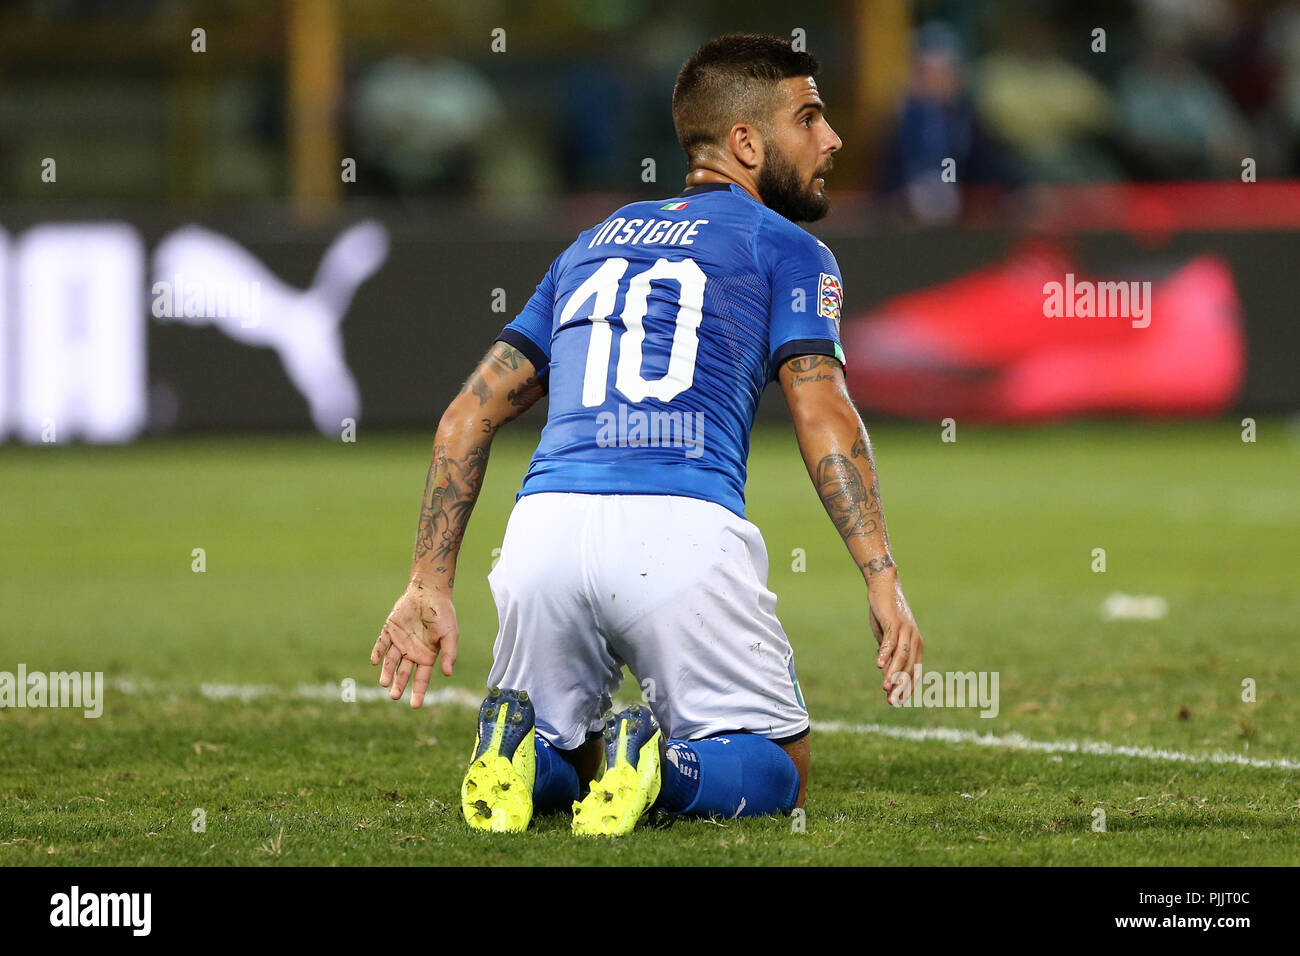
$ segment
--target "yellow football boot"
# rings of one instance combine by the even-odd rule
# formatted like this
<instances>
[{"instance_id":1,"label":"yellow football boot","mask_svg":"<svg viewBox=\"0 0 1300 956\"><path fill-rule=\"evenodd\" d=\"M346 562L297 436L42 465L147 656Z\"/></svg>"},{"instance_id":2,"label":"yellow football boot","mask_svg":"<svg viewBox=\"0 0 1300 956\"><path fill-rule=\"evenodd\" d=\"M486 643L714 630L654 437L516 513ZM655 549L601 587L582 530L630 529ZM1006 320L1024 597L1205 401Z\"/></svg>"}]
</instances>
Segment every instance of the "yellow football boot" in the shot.
<instances>
[{"instance_id":1,"label":"yellow football boot","mask_svg":"<svg viewBox=\"0 0 1300 956\"><path fill-rule=\"evenodd\" d=\"M604 733L605 750L602 773L592 784L587 796L573 805L572 829L575 834L618 836L632 832L640 819L647 814L660 793L661 779L660 770L662 734L650 710L642 705L633 705L615 716L606 726Z\"/></svg>"},{"instance_id":2,"label":"yellow football boot","mask_svg":"<svg viewBox=\"0 0 1300 956\"><path fill-rule=\"evenodd\" d=\"M533 811L533 789L536 769L535 732L535 710L526 692L493 687L480 707L475 750L461 787L462 810L467 823L474 829L497 832L520 832L528 827Z\"/></svg>"}]
</instances>

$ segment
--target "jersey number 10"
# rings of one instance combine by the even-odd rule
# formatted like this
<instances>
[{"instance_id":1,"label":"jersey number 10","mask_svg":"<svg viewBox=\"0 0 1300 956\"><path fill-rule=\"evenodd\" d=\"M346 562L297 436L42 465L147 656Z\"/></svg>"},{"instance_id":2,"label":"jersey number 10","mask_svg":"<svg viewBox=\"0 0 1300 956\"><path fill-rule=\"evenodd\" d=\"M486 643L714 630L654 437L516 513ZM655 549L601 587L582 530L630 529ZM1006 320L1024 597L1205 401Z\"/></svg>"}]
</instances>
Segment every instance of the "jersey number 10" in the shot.
<instances>
[{"instance_id":1,"label":"jersey number 10","mask_svg":"<svg viewBox=\"0 0 1300 956\"><path fill-rule=\"evenodd\" d=\"M689 258L674 262L661 257L651 267L630 277L621 317L626 328L621 339L614 387L633 403L652 397L666 403L693 384L706 276L696 263ZM585 408L605 404L613 331L608 319L615 309L619 286L629 263L625 258L610 257L575 290L561 313L560 326L565 326L585 303L595 297L590 317L591 329L581 399ZM649 382L642 375L644 324L652 280L674 280L680 287L668 366L663 377Z\"/></svg>"}]
</instances>

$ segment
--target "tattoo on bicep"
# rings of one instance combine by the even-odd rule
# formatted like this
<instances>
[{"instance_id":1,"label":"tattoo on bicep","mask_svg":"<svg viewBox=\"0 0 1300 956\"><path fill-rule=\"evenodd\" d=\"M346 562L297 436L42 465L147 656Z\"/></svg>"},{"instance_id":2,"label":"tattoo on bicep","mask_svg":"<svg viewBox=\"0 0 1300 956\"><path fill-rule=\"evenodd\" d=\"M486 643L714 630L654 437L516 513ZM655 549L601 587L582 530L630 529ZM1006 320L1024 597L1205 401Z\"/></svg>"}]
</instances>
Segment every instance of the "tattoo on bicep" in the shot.
<instances>
[{"instance_id":1,"label":"tattoo on bicep","mask_svg":"<svg viewBox=\"0 0 1300 956\"><path fill-rule=\"evenodd\" d=\"M792 372L801 374L809 372L820 367L835 367L838 363L832 358L825 355L816 354L814 355L802 356L790 359L787 364Z\"/></svg>"},{"instance_id":2,"label":"tattoo on bicep","mask_svg":"<svg viewBox=\"0 0 1300 956\"><path fill-rule=\"evenodd\" d=\"M488 359L496 366L505 371L517 371L521 360L526 359L522 352L507 343L498 340L489 352Z\"/></svg>"},{"instance_id":3,"label":"tattoo on bicep","mask_svg":"<svg viewBox=\"0 0 1300 956\"><path fill-rule=\"evenodd\" d=\"M500 421L494 424L497 428L514 420L535 403L543 393L543 389L537 377L531 375L523 384L508 391L507 399L512 409L503 415Z\"/></svg>"},{"instance_id":4,"label":"tattoo on bicep","mask_svg":"<svg viewBox=\"0 0 1300 956\"><path fill-rule=\"evenodd\" d=\"M822 372L818 372L813 374L796 376L792 379L791 386L796 387L817 382L836 382L835 375Z\"/></svg>"},{"instance_id":5,"label":"tattoo on bicep","mask_svg":"<svg viewBox=\"0 0 1300 956\"><path fill-rule=\"evenodd\" d=\"M824 457L817 465L815 482L818 493L830 517L843 538L874 533L879 527L880 508L878 486L874 480L870 488L865 485L858 467L842 454L833 453Z\"/></svg>"},{"instance_id":6,"label":"tattoo on bicep","mask_svg":"<svg viewBox=\"0 0 1300 956\"><path fill-rule=\"evenodd\" d=\"M786 364L792 375L791 388L814 382L837 381L835 370L839 368L839 363L833 358L823 355L809 355L790 359Z\"/></svg>"},{"instance_id":7,"label":"tattoo on bicep","mask_svg":"<svg viewBox=\"0 0 1300 956\"><path fill-rule=\"evenodd\" d=\"M512 376L517 381L521 362L527 360L526 356L517 349L504 342L498 341L492 347L480 368L471 380L471 388L479 400L480 407L486 404L489 399L496 397L484 374L484 367L491 369L494 376ZM503 425L511 421L537 401L544 391L537 376L530 375L519 385L508 390L506 399L512 409L498 414L500 419L484 419L483 433L492 434Z\"/></svg>"},{"instance_id":8,"label":"tattoo on bicep","mask_svg":"<svg viewBox=\"0 0 1300 956\"><path fill-rule=\"evenodd\" d=\"M507 399L514 408L525 409L535 402L541 393L540 384L536 376L530 376L520 387L510 390L507 395Z\"/></svg>"}]
</instances>

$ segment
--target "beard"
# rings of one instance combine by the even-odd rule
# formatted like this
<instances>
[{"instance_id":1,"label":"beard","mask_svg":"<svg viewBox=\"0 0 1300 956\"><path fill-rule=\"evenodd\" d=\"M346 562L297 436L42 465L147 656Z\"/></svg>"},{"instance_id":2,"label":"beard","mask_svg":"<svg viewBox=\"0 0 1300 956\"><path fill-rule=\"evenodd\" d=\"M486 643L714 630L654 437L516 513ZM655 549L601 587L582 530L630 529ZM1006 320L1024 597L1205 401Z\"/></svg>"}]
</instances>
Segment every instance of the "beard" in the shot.
<instances>
[{"instance_id":1,"label":"beard","mask_svg":"<svg viewBox=\"0 0 1300 956\"><path fill-rule=\"evenodd\" d=\"M812 222L820 219L827 214L830 204L826 196L816 190L812 182L803 182L797 171L786 155L774 145L769 145L766 150L763 164L756 183L760 198L766 206L793 222Z\"/></svg>"}]
</instances>

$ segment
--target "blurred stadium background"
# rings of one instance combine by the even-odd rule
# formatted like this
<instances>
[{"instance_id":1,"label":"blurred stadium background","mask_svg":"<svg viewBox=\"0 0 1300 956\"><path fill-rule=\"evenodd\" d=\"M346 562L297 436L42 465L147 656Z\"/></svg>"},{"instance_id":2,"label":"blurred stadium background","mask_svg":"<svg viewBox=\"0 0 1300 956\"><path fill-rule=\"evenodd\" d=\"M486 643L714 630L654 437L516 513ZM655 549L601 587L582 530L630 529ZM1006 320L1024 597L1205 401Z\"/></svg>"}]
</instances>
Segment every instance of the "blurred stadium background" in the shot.
<instances>
[{"instance_id":1,"label":"blurred stadium background","mask_svg":"<svg viewBox=\"0 0 1300 956\"><path fill-rule=\"evenodd\" d=\"M495 331L520 307L554 255L622 201L677 193L685 170L667 109L674 73L694 46L720 31L751 28L799 38L820 57L830 119L845 140L830 186L835 210L813 230L832 245L844 270L855 397L873 414L930 420L1055 420L1075 414L1271 415L1300 408L1293 270L1300 243L1300 4L1203 0L945 2L856 0L804 5L595 0L548 2L22 0L0 10L0 435L13 442L128 441L145 435L213 429L312 428L337 437L346 418L375 427L429 427ZM1043 318L1043 284L1076 278L1152 281L1158 321L1145 330L1114 319Z\"/></svg>"}]
</instances>

